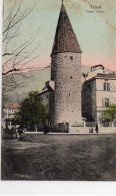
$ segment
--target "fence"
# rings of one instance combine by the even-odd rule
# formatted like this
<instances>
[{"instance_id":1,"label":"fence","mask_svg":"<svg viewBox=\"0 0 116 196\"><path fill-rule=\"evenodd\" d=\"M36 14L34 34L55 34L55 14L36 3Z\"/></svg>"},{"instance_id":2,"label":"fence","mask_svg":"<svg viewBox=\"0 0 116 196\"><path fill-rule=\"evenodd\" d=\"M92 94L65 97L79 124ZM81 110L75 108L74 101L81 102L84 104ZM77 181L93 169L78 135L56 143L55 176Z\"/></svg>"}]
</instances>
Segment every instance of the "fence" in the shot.
<instances>
[{"instance_id":1,"label":"fence","mask_svg":"<svg viewBox=\"0 0 116 196\"><path fill-rule=\"evenodd\" d=\"M95 127L96 126L96 122L92 122L88 121L86 123L86 127Z\"/></svg>"},{"instance_id":2,"label":"fence","mask_svg":"<svg viewBox=\"0 0 116 196\"><path fill-rule=\"evenodd\" d=\"M104 121L106 122L101 122L99 123L99 127L116 127L116 122L112 122ZM93 122L87 121L85 123L85 127L96 127L97 122Z\"/></svg>"}]
</instances>

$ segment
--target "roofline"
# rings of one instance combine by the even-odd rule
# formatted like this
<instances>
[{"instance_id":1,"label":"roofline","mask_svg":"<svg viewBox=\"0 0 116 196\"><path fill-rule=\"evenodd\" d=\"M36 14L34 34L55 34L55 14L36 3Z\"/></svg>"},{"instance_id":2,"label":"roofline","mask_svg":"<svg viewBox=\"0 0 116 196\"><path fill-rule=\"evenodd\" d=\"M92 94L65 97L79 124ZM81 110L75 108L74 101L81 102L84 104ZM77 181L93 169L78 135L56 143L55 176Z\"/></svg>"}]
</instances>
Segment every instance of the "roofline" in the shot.
<instances>
[{"instance_id":1,"label":"roofline","mask_svg":"<svg viewBox=\"0 0 116 196\"><path fill-rule=\"evenodd\" d=\"M114 77L114 78L109 76L105 77L101 76L102 77L98 76L95 76L85 81L84 83L86 83L95 79L107 79L116 80L116 77Z\"/></svg>"},{"instance_id":2,"label":"roofline","mask_svg":"<svg viewBox=\"0 0 116 196\"><path fill-rule=\"evenodd\" d=\"M14 104L4 105L1 107L5 108L9 108L16 109L20 107L20 105L16 103L12 103Z\"/></svg>"},{"instance_id":3,"label":"roofline","mask_svg":"<svg viewBox=\"0 0 116 196\"><path fill-rule=\"evenodd\" d=\"M3 106L3 108L8 108L13 109L17 109L21 106L15 107L7 106Z\"/></svg>"},{"instance_id":4,"label":"roofline","mask_svg":"<svg viewBox=\"0 0 116 196\"><path fill-rule=\"evenodd\" d=\"M62 0L61 9L60 8L59 18L58 18L56 30L55 34L54 41L52 49L51 56L54 54L68 52L72 51L70 52L75 53L82 53L81 49L76 36L71 23L68 15ZM67 30L67 25L69 25L70 32L70 36L68 35ZM70 41L65 40L65 43L64 40L64 36L66 37L67 34L70 40ZM72 40L73 44L71 45L70 43ZM60 39L58 39L58 38L60 34ZM65 51L65 49L67 50L69 51ZM61 32L59 31L60 29L61 31ZM65 29L65 33L64 31ZM62 31L62 35L61 33ZM64 44L61 44L62 43Z\"/></svg>"},{"instance_id":5,"label":"roofline","mask_svg":"<svg viewBox=\"0 0 116 196\"><path fill-rule=\"evenodd\" d=\"M47 91L44 91L38 94L37 96L39 96L47 92L49 92L49 90L45 90Z\"/></svg>"}]
</instances>

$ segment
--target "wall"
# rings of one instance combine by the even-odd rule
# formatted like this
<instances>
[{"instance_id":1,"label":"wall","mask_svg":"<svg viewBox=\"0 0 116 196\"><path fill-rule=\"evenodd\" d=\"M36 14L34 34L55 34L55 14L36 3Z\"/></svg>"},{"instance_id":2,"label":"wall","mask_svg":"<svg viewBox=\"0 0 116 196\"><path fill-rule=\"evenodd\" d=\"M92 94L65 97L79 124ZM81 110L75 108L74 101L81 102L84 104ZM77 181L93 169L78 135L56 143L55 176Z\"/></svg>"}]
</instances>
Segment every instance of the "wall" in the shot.
<instances>
[{"instance_id":1,"label":"wall","mask_svg":"<svg viewBox=\"0 0 116 196\"><path fill-rule=\"evenodd\" d=\"M15 114L17 111L17 109L11 108L3 108L3 118L6 119L13 119L15 115Z\"/></svg>"},{"instance_id":2,"label":"wall","mask_svg":"<svg viewBox=\"0 0 116 196\"><path fill-rule=\"evenodd\" d=\"M51 80L55 80L55 90L51 92L50 97L50 114L51 124L53 125L64 122L77 123L81 121L81 54L79 53L59 53L57 54L52 56L51 75Z\"/></svg>"},{"instance_id":3,"label":"wall","mask_svg":"<svg viewBox=\"0 0 116 196\"><path fill-rule=\"evenodd\" d=\"M109 98L109 104L115 103L116 105L116 79L109 79L106 81L106 79L102 79L98 78L97 80L96 78L96 97L97 103L96 101L97 111L97 120L99 120L103 111L105 110L105 107L103 105L103 98ZM104 82L107 82L110 84L110 91L104 91Z\"/></svg>"},{"instance_id":4,"label":"wall","mask_svg":"<svg viewBox=\"0 0 116 196\"><path fill-rule=\"evenodd\" d=\"M109 98L109 104L115 103L116 105L116 78L102 78L96 77L91 80L89 80L84 83L83 82L82 95L82 105L83 117L87 118L89 121L89 119L97 121L99 121L99 120L101 117L102 112L106 109L105 108L103 105L103 99L105 98ZM104 91L104 82L108 82L110 85L110 91Z\"/></svg>"},{"instance_id":5,"label":"wall","mask_svg":"<svg viewBox=\"0 0 116 196\"><path fill-rule=\"evenodd\" d=\"M89 127L70 127L69 134L92 134L90 135L96 134L96 130L95 132L95 128L93 128L93 133L89 133ZM116 127L99 127L99 133L97 133L98 134L116 134Z\"/></svg>"},{"instance_id":6,"label":"wall","mask_svg":"<svg viewBox=\"0 0 116 196\"><path fill-rule=\"evenodd\" d=\"M49 109L49 91L47 91L40 93L39 96L40 101Z\"/></svg>"},{"instance_id":7,"label":"wall","mask_svg":"<svg viewBox=\"0 0 116 196\"><path fill-rule=\"evenodd\" d=\"M83 117L84 117L88 120L94 121L95 119L96 121L96 80L94 79L95 80L87 81L83 84L82 93L82 111Z\"/></svg>"}]
</instances>

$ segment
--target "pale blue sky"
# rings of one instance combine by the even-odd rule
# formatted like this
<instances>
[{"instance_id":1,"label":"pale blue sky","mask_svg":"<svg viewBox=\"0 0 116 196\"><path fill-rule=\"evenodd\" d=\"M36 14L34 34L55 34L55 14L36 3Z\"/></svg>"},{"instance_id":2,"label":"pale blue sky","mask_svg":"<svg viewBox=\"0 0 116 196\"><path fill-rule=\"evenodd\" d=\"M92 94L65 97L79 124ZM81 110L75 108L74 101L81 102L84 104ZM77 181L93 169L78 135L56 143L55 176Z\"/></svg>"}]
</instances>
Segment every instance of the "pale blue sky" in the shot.
<instances>
[{"instance_id":1,"label":"pale blue sky","mask_svg":"<svg viewBox=\"0 0 116 196\"><path fill-rule=\"evenodd\" d=\"M116 13L116 1L110 0L64 0L64 4L66 9L72 25L77 38L83 52L82 55L82 64L92 66L92 65L101 64L110 69L116 71ZM36 5L34 9L28 17L23 23L21 27L21 32L22 36L18 42L22 40L22 41L31 37L38 31L38 35L34 43L34 46L38 46L38 55L40 52L40 57L38 58L32 63L28 66L45 66L50 63L50 56L52 49L53 42L54 38L59 14L61 5L61 0L23 0L23 7L31 7L35 1ZM9 8L12 4L13 0L5 0L7 3L7 11ZM96 8L91 8L91 5L96 6L101 6L100 10ZM96 13L96 10L104 12L101 13ZM94 11L94 13L89 13L86 11ZM41 28L38 30L39 26Z\"/></svg>"}]
</instances>

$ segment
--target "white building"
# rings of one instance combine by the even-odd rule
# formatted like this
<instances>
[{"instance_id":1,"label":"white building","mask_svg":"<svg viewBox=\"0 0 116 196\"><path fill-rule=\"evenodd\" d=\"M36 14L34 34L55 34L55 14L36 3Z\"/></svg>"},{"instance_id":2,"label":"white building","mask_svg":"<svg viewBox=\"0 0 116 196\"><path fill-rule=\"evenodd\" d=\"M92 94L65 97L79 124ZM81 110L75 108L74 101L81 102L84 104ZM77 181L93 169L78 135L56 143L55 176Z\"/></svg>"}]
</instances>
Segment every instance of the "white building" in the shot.
<instances>
[{"instance_id":1,"label":"white building","mask_svg":"<svg viewBox=\"0 0 116 196\"><path fill-rule=\"evenodd\" d=\"M15 114L18 110L18 109L20 106L18 104L14 103L12 104L3 106L2 118L5 120L12 120L14 118Z\"/></svg>"},{"instance_id":2,"label":"white building","mask_svg":"<svg viewBox=\"0 0 116 196\"><path fill-rule=\"evenodd\" d=\"M106 107L113 103L116 104L116 74L112 73L106 73L103 68L102 71L100 67L100 71L99 69L96 69L94 73L91 72L87 77L85 82L82 85L82 110L83 118L84 116L87 120L92 121L99 122L101 118L101 116ZM91 78L90 76L91 74Z\"/></svg>"},{"instance_id":3,"label":"white building","mask_svg":"<svg viewBox=\"0 0 116 196\"><path fill-rule=\"evenodd\" d=\"M48 109L49 111L49 92L46 87L45 87L39 95L38 94L39 101L41 101Z\"/></svg>"}]
</instances>

